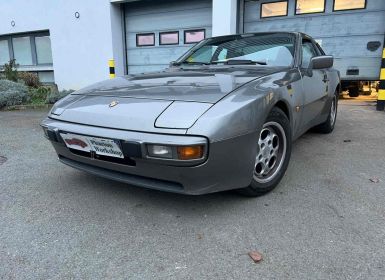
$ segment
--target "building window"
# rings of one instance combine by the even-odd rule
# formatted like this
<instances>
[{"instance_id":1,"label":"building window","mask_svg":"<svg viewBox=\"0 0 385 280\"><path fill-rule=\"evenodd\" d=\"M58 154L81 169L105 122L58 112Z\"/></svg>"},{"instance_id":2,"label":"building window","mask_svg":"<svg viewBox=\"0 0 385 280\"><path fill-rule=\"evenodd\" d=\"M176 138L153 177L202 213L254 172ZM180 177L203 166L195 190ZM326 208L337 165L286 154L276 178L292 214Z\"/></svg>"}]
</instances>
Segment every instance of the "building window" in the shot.
<instances>
[{"instance_id":1,"label":"building window","mask_svg":"<svg viewBox=\"0 0 385 280\"><path fill-rule=\"evenodd\" d=\"M37 64L52 64L52 59L51 46L50 37L48 36L42 36L38 37L35 37L35 41L37 60Z\"/></svg>"},{"instance_id":2,"label":"building window","mask_svg":"<svg viewBox=\"0 0 385 280\"><path fill-rule=\"evenodd\" d=\"M44 84L50 83L54 83L54 72L52 71L42 71L37 73L39 77L40 82Z\"/></svg>"},{"instance_id":3,"label":"building window","mask_svg":"<svg viewBox=\"0 0 385 280\"><path fill-rule=\"evenodd\" d=\"M8 40L0 40L0 67L6 63L10 60L10 56L9 49Z\"/></svg>"},{"instance_id":4,"label":"building window","mask_svg":"<svg viewBox=\"0 0 385 280\"><path fill-rule=\"evenodd\" d=\"M203 29L199 30L185 30L184 33L184 43L186 44L190 44L197 43L205 39L205 30Z\"/></svg>"},{"instance_id":5,"label":"building window","mask_svg":"<svg viewBox=\"0 0 385 280\"><path fill-rule=\"evenodd\" d=\"M12 40L14 59L15 59L17 64L22 65L33 65L32 52L31 45L31 41L29 36L24 36L26 37L18 37L12 38Z\"/></svg>"},{"instance_id":6,"label":"building window","mask_svg":"<svg viewBox=\"0 0 385 280\"><path fill-rule=\"evenodd\" d=\"M179 44L179 32L177 31L173 32L163 32L159 33L159 44L162 45L175 45Z\"/></svg>"},{"instance_id":7,"label":"building window","mask_svg":"<svg viewBox=\"0 0 385 280\"><path fill-rule=\"evenodd\" d=\"M144 34L137 34L136 37L136 44L138 47L147 46L154 46L155 44L155 34L153 33L148 33Z\"/></svg>"},{"instance_id":8,"label":"building window","mask_svg":"<svg viewBox=\"0 0 385 280\"><path fill-rule=\"evenodd\" d=\"M325 11L325 0L296 0L296 14L304 14L317 13L321 13Z\"/></svg>"},{"instance_id":9,"label":"building window","mask_svg":"<svg viewBox=\"0 0 385 280\"><path fill-rule=\"evenodd\" d=\"M48 32L38 32L34 33L23 34L9 35L4 35L0 36L0 67L12 59L15 59L17 64L22 67L27 66L52 65L52 57L51 48L50 37Z\"/></svg>"},{"instance_id":10,"label":"building window","mask_svg":"<svg viewBox=\"0 0 385 280\"><path fill-rule=\"evenodd\" d=\"M0 35L0 71L3 71L2 66L7 63L12 59L15 59L19 71L23 71L37 73L42 83L54 83L54 73L52 67L53 62L52 57L51 45L49 31L41 31L37 32L18 34Z\"/></svg>"},{"instance_id":11,"label":"building window","mask_svg":"<svg viewBox=\"0 0 385 280\"><path fill-rule=\"evenodd\" d=\"M366 7L366 0L334 0L333 12L334 11L348 10L361 9L365 9Z\"/></svg>"},{"instance_id":12,"label":"building window","mask_svg":"<svg viewBox=\"0 0 385 280\"><path fill-rule=\"evenodd\" d=\"M288 2L286 1L280 1L278 2L266 3L262 3L261 6L261 18L274 17L283 16L287 16L288 10Z\"/></svg>"}]
</instances>

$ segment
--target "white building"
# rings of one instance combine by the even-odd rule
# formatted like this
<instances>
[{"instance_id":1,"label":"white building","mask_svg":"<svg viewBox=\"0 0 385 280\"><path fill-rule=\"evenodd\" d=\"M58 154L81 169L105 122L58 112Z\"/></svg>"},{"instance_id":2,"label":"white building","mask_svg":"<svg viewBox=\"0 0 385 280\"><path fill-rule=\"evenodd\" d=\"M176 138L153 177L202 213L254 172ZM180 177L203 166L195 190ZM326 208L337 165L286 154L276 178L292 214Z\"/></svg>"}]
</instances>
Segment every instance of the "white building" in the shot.
<instances>
[{"instance_id":1,"label":"white building","mask_svg":"<svg viewBox=\"0 0 385 280\"><path fill-rule=\"evenodd\" d=\"M38 72L42 82L54 82L62 89L77 89L109 77L108 61L114 58L116 74L137 73L163 69L168 66L169 62L175 60L196 42L206 37L246 32L269 31L301 31L307 33L317 39L328 53L335 56L335 64L344 79L349 80L359 79L375 80L379 77L385 28L385 0L380 0L135 0L14 0L0 2L0 66L10 59L15 58L20 70Z\"/></svg>"},{"instance_id":2,"label":"white building","mask_svg":"<svg viewBox=\"0 0 385 280\"><path fill-rule=\"evenodd\" d=\"M75 89L109 78L108 60L115 59L115 71L117 75L147 71L166 67L171 60L175 60L195 42L205 36L236 33L236 23L237 0L201 0L193 1L181 0L145 1L89 0L36 0L32 1L22 0L0 1L0 66L11 58L15 58L20 71L37 71L42 82L54 82L62 89Z\"/></svg>"}]
</instances>

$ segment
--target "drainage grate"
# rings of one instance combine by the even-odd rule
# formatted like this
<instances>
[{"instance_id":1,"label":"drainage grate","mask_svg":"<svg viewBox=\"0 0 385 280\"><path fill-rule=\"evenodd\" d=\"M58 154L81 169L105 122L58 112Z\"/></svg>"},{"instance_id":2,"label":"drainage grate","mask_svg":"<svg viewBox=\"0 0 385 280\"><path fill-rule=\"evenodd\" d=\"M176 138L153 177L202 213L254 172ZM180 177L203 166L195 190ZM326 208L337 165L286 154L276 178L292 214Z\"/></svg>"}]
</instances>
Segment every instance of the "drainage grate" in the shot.
<instances>
[{"instance_id":1,"label":"drainage grate","mask_svg":"<svg viewBox=\"0 0 385 280\"><path fill-rule=\"evenodd\" d=\"M7 158L4 156L0 156L0 165L1 165L7 161Z\"/></svg>"}]
</instances>

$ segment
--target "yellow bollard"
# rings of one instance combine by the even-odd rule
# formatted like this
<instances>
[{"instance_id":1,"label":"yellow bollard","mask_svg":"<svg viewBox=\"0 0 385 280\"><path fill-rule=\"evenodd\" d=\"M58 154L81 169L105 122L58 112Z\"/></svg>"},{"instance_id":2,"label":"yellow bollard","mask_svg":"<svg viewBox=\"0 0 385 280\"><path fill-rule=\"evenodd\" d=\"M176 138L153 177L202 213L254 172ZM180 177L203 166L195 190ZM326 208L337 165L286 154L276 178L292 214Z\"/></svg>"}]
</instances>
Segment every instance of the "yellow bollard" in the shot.
<instances>
[{"instance_id":1,"label":"yellow bollard","mask_svg":"<svg viewBox=\"0 0 385 280\"><path fill-rule=\"evenodd\" d=\"M108 62L109 68L109 75L110 79L116 78L115 77L115 63L114 59L110 59Z\"/></svg>"},{"instance_id":2,"label":"yellow bollard","mask_svg":"<svg viewBox=\"0 0 385 280\"><path fill-rule=\"evenodd\" d=\"M380 77L380 81L378 95L377 106L377 110L379 111L383 111L385 108L385 40L384 42L382 58Z\"/></svg>"}]
</instances>

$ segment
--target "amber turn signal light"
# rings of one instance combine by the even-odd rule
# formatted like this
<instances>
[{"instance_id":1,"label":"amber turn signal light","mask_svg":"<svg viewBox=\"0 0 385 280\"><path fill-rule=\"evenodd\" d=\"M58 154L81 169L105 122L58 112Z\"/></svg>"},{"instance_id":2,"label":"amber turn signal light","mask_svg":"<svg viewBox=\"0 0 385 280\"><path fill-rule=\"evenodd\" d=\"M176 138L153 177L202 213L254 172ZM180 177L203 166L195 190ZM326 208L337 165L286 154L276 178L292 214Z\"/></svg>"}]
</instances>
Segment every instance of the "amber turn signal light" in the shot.
<instances>
[{"instance_id":1,"label":"amber turn signal light","mask_svg":"<svg viewBox=\"0 0 385 280\"><path fill-rule=\"evenodd\" d=\"M185 146L177 147L177 149L178 159L183 160L190 160L199 159L203 157L204 147L203 145L197 145L195 146Z\"/></svg>"}]
</instances>

